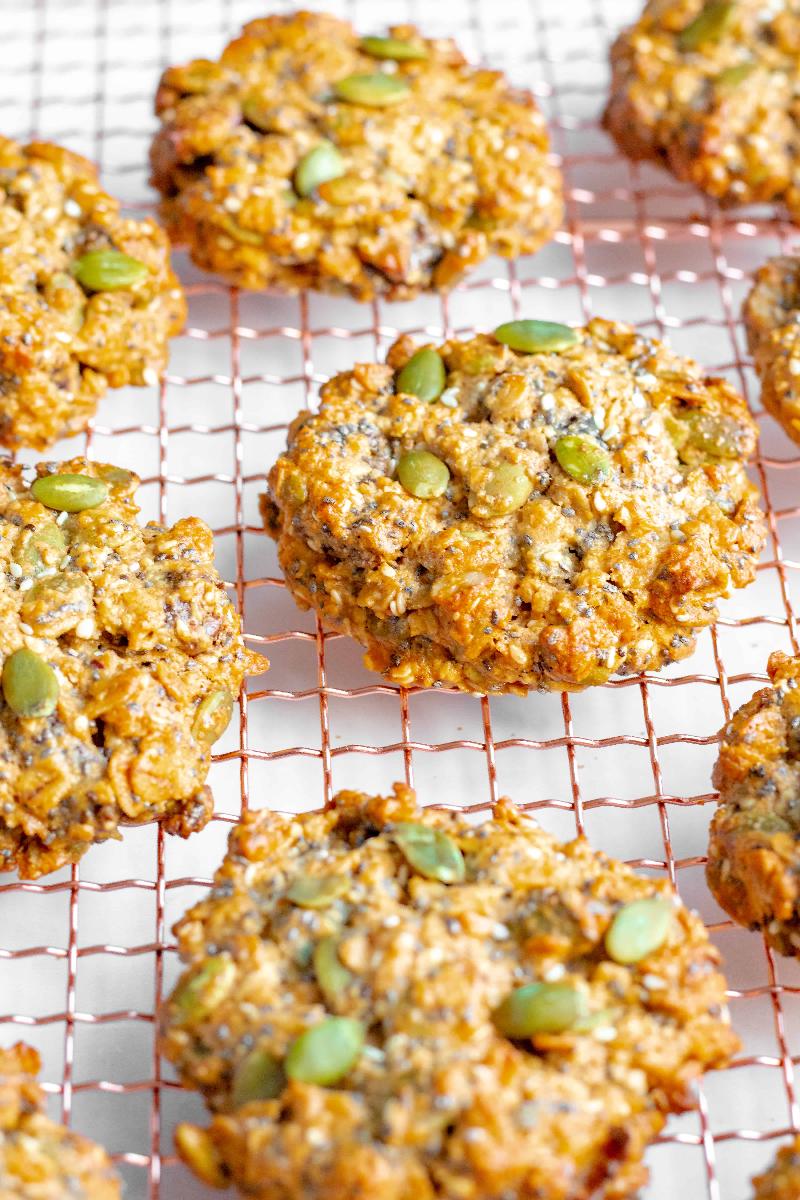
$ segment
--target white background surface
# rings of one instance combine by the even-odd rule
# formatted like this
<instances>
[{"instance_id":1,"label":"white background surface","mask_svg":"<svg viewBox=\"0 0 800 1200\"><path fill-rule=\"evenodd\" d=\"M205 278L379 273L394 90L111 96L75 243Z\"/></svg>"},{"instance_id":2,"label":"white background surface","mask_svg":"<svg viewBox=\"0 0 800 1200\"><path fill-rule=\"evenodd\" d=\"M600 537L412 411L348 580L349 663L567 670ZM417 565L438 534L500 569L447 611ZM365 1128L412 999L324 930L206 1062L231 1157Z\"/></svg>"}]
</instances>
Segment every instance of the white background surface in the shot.
<instances>
[{"instance_id":1,"label":"white background surface","mask_svg":"<svg viewBox=\"0 0 800 1200\"><path fill-rule=\"evenodd\" d=\"M314 295L304 299L231 293L176 258L191 292L190 328L175 341L166 388L111 393L101 407L90 443L91 456L137 469L146 481L140 493L145 517L200 515L217 531L218 563L244 610L246 630L273 660L269 676L251 681L247 725L235 719L221 743L211 777L219 819L188 842L160 838L155 828L130 830L122 842L91 850L73 876L66 870L30 886L0 878L0 1037L4 1043L23 1037L41 1049L54 1109L119 1155L128 1199L194 1200L209 1194L173 1159L171 1131L177 1119L203 1118L199 1100L180 1091L155 1052L153 1011L177 971L168 930L212 875L240 802L297 810L321 805L329 787L387 788L395 778L412 777L424 802L482 803L501 793L536 807L543 824L566 837L582 822L593 844L656 871L674 870L682 897L706 917L726 958L733 1018L746 1046L738 1066L705 1080L701 1111L670 1122L668 1141L652 1148L649 1200L686 1196L746 1200L752 1173L767 1162L792 1123L794 1059L800 1048L799 970L788 960L770 961L759 938L727 925L706 891L702 871L716 733L726 713L750 695L772 649L790 649L800 554L799 453L769 418L762 419L762 458L754 471L771 507L771 535L757 583L725 604L718 630L704 633L694 658L649 681L630 680L566 700L554 695L491 699L429 693L403 696L363 669L358 648L346 638L321 639L311 616L299 613L281 585L273 546L259 530L257 503L267 469L283 445L285 424L332 371L382 352L398 331L462 332L522 314L576 321L591 313L630 320L744 385L758 410L751 372L736 367L744 341L735 325L748 273L788 236L769 212L718 215L703 199L653 167L634 169L620 159L595 123L606 91L608 37L634 14L635 0L440 0L426 4L405 0L330 0L326 8L351 16L364 33L393 20L417 19L427 33L454 33L468 54L503 67L535 91L552 123L555 152L565 158L569 221L553 245L513 266L493 260L449 298L375 307ZM107 187L135 207L152 205L146 166L154 88L165 64L216 53L244 20L264 13L255 0L0 0L0 131L53 138L100 161ZM82 437L56 447L53 458L84 451Z\"/></svg>"}]
</instances>

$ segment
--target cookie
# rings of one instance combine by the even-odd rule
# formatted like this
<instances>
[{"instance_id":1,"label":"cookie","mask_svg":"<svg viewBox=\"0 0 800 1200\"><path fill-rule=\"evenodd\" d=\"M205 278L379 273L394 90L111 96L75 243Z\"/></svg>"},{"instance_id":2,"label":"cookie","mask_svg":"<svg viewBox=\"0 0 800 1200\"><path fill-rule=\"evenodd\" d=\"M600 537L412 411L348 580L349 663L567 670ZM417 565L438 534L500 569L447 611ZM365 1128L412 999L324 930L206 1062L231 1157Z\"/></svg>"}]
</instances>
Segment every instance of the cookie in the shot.
<instances>
[{"instance_id":1,"label":"cookie","mask_svg":"<svg viewBox=\"0 0 800 1200\"><path fill-rule=\"evenodd\" d=\"M641 1156L669 1113L693 1105L691 1081L706 1068L723 1066L739 1044L724 1015L725 983L701 921L675 900L667 887L595 852L582 839L563 846L503 800L481 826L459 813L418 809L410 789L398 784L388 799L341 791L326 811L288 817L265 811L249 813L234 831L211 892L175 928L184 971L164 1010L163 1048L185 1085L202 1091L213 1115L208 1129L183 1124L175 1134L180 1155L207 1181L262 1200L330 1200L358 1196L368 1200L523 1200L623 1200L647 1180Z\"/></svg>"},{"instance_id":2,"label":"cookie","mask_svg":"<svg viewBox=\"0 0 800 1200\"><path fill-rule=\"evenodd\" d=\"M159 819L169 831L186 836L206 823L213 807L206 781L213 742L225 729L245 673L265 669L267 663L244 648L239 618L213 565L213 540L210 530L197 518L184 518L170 528L155 524L140 527L133 495L140 480L131 472L78 458L61 464L40 463L30 487L19 466L0 459L0 867L30 879L79 859L92 843L119 836L119 826Z\"/></svg>"},{"instance_id":3,"label":"cookie","mask_svg":"<svg viewBox=\"0 0 800 1200\"><path fill-rule=\"evenodd\" d=\"M800 1194L800 1138L796 1138L794 1142L780 1150L773 1165L765 1172L753 1180L754 1188L754 1200L796 1200Z\"/></svg>"},{"instance_id":4,"label":"cookie","mask_svg":"<svg viewBox=\"0 0 800 1200\"><path fill-rule=\"evenodd\" d=\"M649 0L637 22L619 36L611 51L612 83L604 123L623 153L635 159L654 159L725 206L770 201L784 203L793 218L800 218L800 132L795 101L800 43L800 13L794 5L766 4L759 0Z\"/></svg>"},{"instance_id":5,"label":"cookie","mask_svg":"<svg viewBox=\"0 0 800 1200\"><path fill-rule=\"evenodd\" d=\"M35 1079L40 1067L39 1056L31 1047L19 1043L9 1049L0 1050L0 1196L5 1200L64 1200L68 1196L86 1200L118 1200L122 1196L119 1180L105 1151L96 1144L46 1117L44 1093Z\"/></svg>"},{"instance_id":6,"label":"cookie","mask_svg":"<svg viewBox=\"0 0 800 1200\"><path fill-rule=\"evenodd\" d=\"M742 312L748 343L762 386L761 398L765 407L794 441L800 441L800 397L798 384L800 380L800 256L780 256L768 260L756 273L753 286L744 303Z\"/></svg>"},{"instance_id":7,"label":"cookie","mask_svg":"<svg viewBox=\"0 0 800 1200\"><path fill-rule=\"evenodd\" d=\"M562 218L560 174L549 161L546 125L530 93L511 86L499 72L470 66L450 39L424 39L413 25L393 26L389 37L358 37L348 22L320 13L301 12L251 21L215 62L201 59L164 72L155 105L162 124L151 151L152 181L164 197L163 214L174 240L187 243L195 263L245 288L316 289L348 294L358 299L410 299L423 290L446 290L491 253L511 258L534 252L553 235Z\"/></svg>"},{"instance_id":8,"label":"cookie","mask_svg":"<svg viewBox=\"0 0 800 1200\"><path fill-rule=\"evenodd\" d=\"M714 785L720 790L719 805L711 822L707 876L708 885L721 907L739 924L764 934L770 944L782 954L800 956L800 818L796 799L800 782L800 659L775 652L767 662L771 686L757 691L751 700L741 707L722 731L720 751L714 774Z\"/></svg>"},{"instance_id":9,"label":"cookie","mask_svg":"<svg viewBox=\"0 0 800 1200\"><path fill-rule=\"evenodd\" d=\"M314 607L328 624L357 638L367 649L366 664L400 685L445 685L477 692L524 692L528 687L581 688L621 674L658 669L691 653L699 629L715 620L718 598L751 581L764 537L764 522L743 465L754 447L755 429L742 400L730 386L625 325L596 320L581 330L539 321L512 322L489 335L417 349L406 336L393 345L386 364L359 365L324 385L319 413L302 413L290 429L287 449L272 468L262 510L290 589L302 608Z\"/></svg>"},{"instance_id":10,"label":"cookie","mask_svg":"<svg viewBox=\"0 0 800 1200\"><path fill-rule=\"evenodd\" d=\"M181 330L187 310L180 284L170 268L168 239L153 220L121 217L119 203L100 188L93 163L50 142L35 142L24 146L5 137L0 140L0 446L44 449L59 439L85 430L107 388L156 383L167 362L167 339Z\"/></svg>"}]
</instances>

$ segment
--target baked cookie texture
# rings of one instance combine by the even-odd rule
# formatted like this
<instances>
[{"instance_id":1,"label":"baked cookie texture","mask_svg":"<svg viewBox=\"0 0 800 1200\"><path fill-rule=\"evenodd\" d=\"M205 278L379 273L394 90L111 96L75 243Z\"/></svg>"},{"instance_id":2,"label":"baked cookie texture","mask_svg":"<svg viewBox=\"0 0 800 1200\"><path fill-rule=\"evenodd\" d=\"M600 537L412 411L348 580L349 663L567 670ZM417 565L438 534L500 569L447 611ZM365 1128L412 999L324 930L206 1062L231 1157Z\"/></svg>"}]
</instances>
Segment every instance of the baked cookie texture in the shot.
<instances>
[{"instance_id":1,"label":"baked cookie texture","mask_svg":"<svg viewBox=\"0 0 800 1200\"><path fill-rule=\"evenodd\" d=\"M637 22L618 37L611 51L612 83L604 123L624 153L634 159L656 159L682 180L689 181L724 205L773 201L784 204L794 219L800 217L800 135L795 97L800 43L800 11L796 3L765 4L760 0L649 0Z\"/></svg>"},{"instance_id":2,"label":"baked cookie texture","mask_svg":"<svg viewBox=\"0 0 800 1200\"><path fill-rule=\"evenodd\" d=\"M446 290L491 253L511 257L533 253L554 234L562 218L560 174L549 161L546 125L530 93L511 87L499 72L470 66L450 39L426 39L411 25L392 27L392 38L359 39L349 23L322 13L301 12L251 21L215 62L200 59L164 72L155 105L162 124L151 149L152 182L164 196L163 214L174 240L187 243L196 264L246 288L317 289L350 294L358 299L410 299L422 290Z\"/></svg>"},{"instance_id":3,"label":"baked cookie texture","mask_svg":"<svg viewBox=\"0 0 800 1200\"><path fill-rule=\"evenodd\" d=\"M100 1146L49 1119L45 1113L44 1093L36 1080L40 1065L38 1053L30 1047L19 1043L8 1049L0 1049L0 1195L5 1200L63 1200L68 1197L78 1200L119 1200L122 1194L118 1178L106 1153Z\"/></svg>"},{"instance_id":4,"label":"baked cookie texture","mask_svg":"<svg viewBox=\"0 0 800 1200\"><path fill-rule=\"evenodd\" d=\"M238 616L214 568L212 532L197 518L182 519L170 528L155 524L140 527L133 495L140 480L131 472L78 458L61 464L38 464L34 492L46 481L47 504L36 499L19 466L0 461L0 662L3 666L0 705L0 870L15 870L28 879L78 860L93 842L119 837L119 826L157 820L182 837L206 824L213 806L206 782L212 745L227 723L245 673L266 668L266 662L245 649ZM53 480L82 479L61 502L69 506L94 499L94 505L70 513L53 506Z\"/></svg>"},{"instance_id":5,"label":"baked cookie texture","mask_svg":"<svg viewBox=\"0 0 800 1200\"><path fill-rule=\"evenodd\" d=\"M720 792L719 805L711 822L707 882L717 901L738 924L763 933L773 948L786 955L800 955L800 815L796 801L800 784L800 659L775 652L767 662L771 686L760 690L738 710L723 731L720 749L713 782Z\"/></svg>"},{"instance_id":6,"label":"baked cookie texture","mask_svg":"<svg viewBox=\"0 0 800 1200\"><path fill-rule=\"evenodd\" d=\"M169 246L165 233L151 220L122 217L119 202L100 189L94 164L74 153L45 141L22 145L6 137L0 142L0 446L45 449L58 439L83 431L107 388L156 383L167 362L167 339L182 329L187 309L179 282L170 267ZM105 280L97 252L110 252L113 262L105 264ZM96 284L95 289L79 282L76 273ZM87 260L95 269L86 274Z\"/></svg>"},{"instance_id":7,"label":"baked cookie texture","mask_svg":"<svg viewBox=\"0 0 800 1200\"><path fill-rule=\"evenodd\" d=\"M782 426L787 434L796 441L800 440L800 256L780 256L768 260L756 273L753 286L746 299L742 311L749 348L762 384L761 399L766 409Z\"/></svg>"},{"instance_id":8,"label":"baked cookie texture","mask_svg":"<svg viewBox=\"0 0 800 1200\"><path fill-rule=\"evenodd\" d=\"M755 443L755 428L742 400L730 386L628 326L597 320L579 331L552 325L569 344L559 352L519 353L488 334L437 346L446 377L440 397L431 403L397 389L398 374L417 350L407 336L393 344L386 364L360 364L324 385L319 413L302 413L290 428L287 449L270 471L263 511L267 531L274 537L288 586L302 608L314 607L331 626L349 633L367 647L366 664L400 685L448 685L474 692L522 692L531 687L582 688L620 674L658 669L691 653L699 629L715 620L717 599L751 581L764 537L763 519L743 464ZM450 476L444 493L426 499L408 493L397 477L405 455L421 448L445 463Z\"/></svg>"},{"instance_id":9,"label":"baked cookie texture","mask_svg":"<svg viewBox=\"0 0 800 1200\"><path fill-rule=\"evenodd\" d=\"M175 1133L180 1154L207 1181L264 1200L322 1200L379 1196L386 1200L515 1200L622 1200L647 1181L641 1155L670 1112L693 1104L691 1082L704 1069L724 1065L739 1043L727 1023L718 957L699 919L673 899L669 889L596 852L582 839L563 846L503 800L480 826L458 813L418 809L410 789L397 784L390 798L341 791L327 811L287 817L267 811L249 813L234 831L211 892L175 926L185 969L164 1010L163 1048L185 1084L202 1092L213 1115L207 1130L184 1124ZM658 913L658 934L626 951L614 934L632 913ZM538 995L538 1031L523 1034L505 1000Z\"/></svg>"},{"instance_id":10,"label":"baked cookie texture","mask_svg":"<svg viewBox=\"0 0 800 1200\"><path fill-rule=\"evenodd\" d=\"M782 1148L778 1153L774 1164L765 1172L754 1179L754 1200L796 1200L800 1193L800 1138L796 1138L793 1143Z\"/></svg>"}]
</instances>

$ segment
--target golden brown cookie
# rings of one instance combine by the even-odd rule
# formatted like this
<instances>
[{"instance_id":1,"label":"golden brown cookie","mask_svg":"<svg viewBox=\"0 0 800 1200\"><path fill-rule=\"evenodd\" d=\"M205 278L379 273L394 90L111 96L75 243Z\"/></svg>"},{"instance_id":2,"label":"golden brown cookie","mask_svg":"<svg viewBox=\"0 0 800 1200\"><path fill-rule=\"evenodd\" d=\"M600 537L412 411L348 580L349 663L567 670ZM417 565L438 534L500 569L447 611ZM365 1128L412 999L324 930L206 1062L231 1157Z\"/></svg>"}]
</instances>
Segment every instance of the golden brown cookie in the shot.
<instances>
[{"instance_id":1,"label":"golden brown cookie","mask_svg":"<svg viewBox=\"0 0 800 1200\"><path fill-rule=\"evenodd\" d=\"M175 929L185 970L165 1008L163 1047L185 1084L202 1091L213 1115L208 1130L182 1124L175 1135L180 1154L208 1183L235 1183L244 1195L262 1200L409 1200L623 1200L647 1181L641 1157L669 1113L693 1105L691 1081L705 1069L724 1065L738 1044L725 1015L725 982L701 921L675 900L668 888L595 851L582 839L563 846L503 800L481 826L458 813L418 809L410 789L396 784L391 798L341 791L327 811L289 817L266 811L249 813L235 831L210 895L188 912Z\"/></svg>"},{"instance_id":2,"label":"golden brown cookie","mask_svg":"<svg viewBox=\"0 0 800 1200\"><path fill-rule=\"evenodd\" d=\"M795 441L800 441L800 256L780 256L768 260L756 273L753 286L745 301L742 312L749 348L762 384L761 398L765 407Z\"/></svg>"},{"instance_id":3,"label":"golden brown cookie","mask_svg":"<svg viewBox=\"0 0 800 1200\"><path fill-rule=\"evenodd\" d=\"M768 671L773 685L760 690L740 708L723 730L719 756L714 773L714 785L720 790L719 806L711 822L707 878L710 889L721 906L741 925L762 932L773 947L785 955L800 955L800 819L797 800L800 783L800 660L777 652L769 658Z\"/></svg>"},{"instance_id":4,"label":"golden brown cookie","mask_svg":"<svg viewBox=\"0 0 800 1200\"><path fill-rule=\"evenodd\" d=\"M412 25L394 26L389 37L358 38L348 22L319 13L301 12L251 21L215 62L202 59L165 71L155 103L162 126L152 146L152 181L165 197L162 210L174 240L187 243L196 264L246 288L319 289L368 298L410 299L422 290L446 290L491 253L511 257L532 253L551 237L562 217L560 174L549 161L545 123L530 93L512 87L499 72L469 66L450 39L424 39Z\"/></svg>"},{"instance_id":5,"label":"golden brown cookie","mask_svg":"<svg viewBox=\"0 0 800 1200\"><path fill-rule=\"evenodd\" d=\"M77 1200L118 1200L122 1195L119 1180L105 1151L96 1144L49 1119L45 1114L44 1095L35 1078L40 1068L39 1055L30 1047L19 1043L8 1049L0 1051L0 1197L4 1200L64 1200L68 1197Z\"/></svg>"},{"instance_id":6,"label":"golden brown cookie","mask_svg":"<svg viewBox=\"0 0 800 1200\"><path fill-rule=\"evenodd\" d=\"M95 167L83 157L50 143L36 142L24 146L5 137L0 142L0 446L46 448L58 439L84 430L106 388L156 383L167 362L167 339L181 330L187 309L179 282L171 270L167 237L151 219L122 218L119 203L100 188Z\"/></svg>"},{"instance_id":7,"label":"golden brown cookie","mask_svg":"<svg viewBox=\"0 0 800 1200\"><path fill-rule=\"evenodd\" d=\"M302 413L291 427L286 451L272 468L263 509L267 530L275 539L287 584L301 607L314 607L331 626L349 633L367 648L366 664L401 685L447 685L478 692L523 691L530 687L582 688L621 674L657 669L691 653L699 628L714 622L719 598L751 581L764 536L763 519L743 466L755 443L755 428L743 402L730 385L624 325L596 320L581 330L532 320L512 323L495 332L421 351L405 336L390 349L387 364L361 364L324 385L319 414ZM530 350L511 349L500 337Z\"/></svg>"},{"instance_id":8,"label":"golden brown cookie","mask_svg":"<svg viewBox=\"0 0 800 1200\"><path fill-rule=\"evenodd\" d=\"M800 11L796 4L766 4L759 0L649 0L639 20L619 36L612 50L612 83L604 123L624 153L635 159L651 158L661 162L680 179L689 181L724 205L771 201L784 203L795 220L800 216L800 136L795 94L800 76Z\"/></svg>"},{"instance_id":9,"label":"golden brown cookie","mask_svg":"<svg viewBox=\"0 0 800 1200\"><path fill-rule=\"evenodd\" d=\"M92 843L119 836L119 826L157 820L182 837L206 824L213 806L206 782L213 742L225 729L245 673L265 669L266 661L245 649L238 616L213 565L213 539L210 531L198 518L181 519L171 528L153 524L140 527L133 495L140 481L133 473L111 466L76 459L59 464L40 463L30 487L21 467L0 459L0 870L17 869L24 878L35 877L79 859Z\"/></svg>"},{"instance_id":10,"label":"golden brown cookie","mask_svg":"<svg viewBox=\"0 0 800 1200\"><path fill-rule=\"evenodd\" d=\"M796 1138L793 1143L780 1149L772 1166L765 1172L754 1179L754 1200L797 1200L800 1195L800 1138Z\"/></svg>"}]
</instances>

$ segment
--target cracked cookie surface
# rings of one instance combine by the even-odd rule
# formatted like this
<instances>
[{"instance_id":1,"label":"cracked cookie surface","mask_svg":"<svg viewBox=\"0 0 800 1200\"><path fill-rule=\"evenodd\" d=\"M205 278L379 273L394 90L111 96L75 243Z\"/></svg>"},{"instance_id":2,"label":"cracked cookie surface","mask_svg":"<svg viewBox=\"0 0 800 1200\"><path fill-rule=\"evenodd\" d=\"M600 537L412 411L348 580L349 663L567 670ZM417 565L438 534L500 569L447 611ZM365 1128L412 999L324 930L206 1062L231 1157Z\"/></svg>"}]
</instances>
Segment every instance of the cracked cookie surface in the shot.
<instances>
[{"instance_id":1,"label":"cracked cookie surface","mask_svg":"<svg viewBox=\"0 0 800 1200\"><path fill-rule=\"evenodd\" d=\"M39 463L36 480L29 487L19 466L0 461L0 658L3 694L0 698L0 870L17 869L24 878L35 877L79 859L92 843L119 836L119 826L159 819L169 831L186 835L207 823L212 807L207 781L212 744L225 728L245 673L265 669L267 662L245 648L239 618L214 567L212 534L203 522L190 516L170 527L139 524L133 495L139 482L134 473L77 458L60 464Z\"/></svg>"},{"instance_id":2,"label":"cracked cookie surface","mask_svg":"<svg viewBox=\"0 0 800 1200\"><path fill-rule=\"evenodd\" d=\"M613 674L655 670L692 652L699 629L715 620L719 598L751 581L764 537L764 522L743 464L755 445L755 428L743 401L730 386L627 326L597 320L576 332L561 326L568 345L558 352L519 353L488 334L431 348L442 361L441 391L432 403L402 391L403 369L418 349L407 336L390 348L387 364L360 364L324 385L319 413L301 413L290 429L287 449L271 470L262 509L289 587L301 607L314 607L331 626L351 634L367 648L366 664L401 685L448 685L476 692L522 691L533 686L579 688L604 682ZM428 497L410 494L401 481L407 462L419 467L419 449L438 460L445 490Z\"/></svg>"},{"instance_id":3,"label":"cracked cookie surface","mask_svg":"<svg viewBox=\"0 0 800 1200\"><path fill-rule=\"evenodd\" d=\"M100 188L95 167L86 159L54 144L36 141L25 146L5 137L0 140L0 446L45 449L59 439L84 430L108 387L155 384L166 364L168 338L181 330L187 313L182 289L170 266L168 238L153 220L122 217L119 202Z\"/></svg>"},{"instance_id":4,"label":"cracked cookie surface","mask_svg":"<svg viewBox=\"0 0 800 1200\"><path fill-rule=\"evenodd\" d=\"M562 216L560 174L549 161L545 123L530 93L512 87L500 73L468 65L450 39L424 39L413 26L394 27L391 38L359 39L348 22L320 13L303 12L251 21L215 62L199 60L165 71L155 104L163 125L152 147L153 184L164 194L163 214L176 241L187 243L196 264L242 286L290 291L309 288L347 293L357 298L410 299L422 290L446 290L491 253L511 257L532 253L552 236Z\"/></svg>"},{"instance_id":5,"label":"cracked cookie surface","mask_svg":"<svg viewBox=\"0 0 800 1200\"><path fill-rule=\"evenodd\" d=\"M691 1081L706 1068L723 1066L738 1044L724 1013L725 981L701 921L675 900L668 888L593 850L582 840L562 845L504 800L481 825L458 813L418 809L413 792L398 784L389 798L342 791L327 811L295 816L250 811L234 832L210 894L183 917L175 929L185 970L163 1011L163 1048L185 1085L202 1091L213 1116L209 1128L181 1125L175 1137L181 1155L208 1182L263 1200L336 1200L357 1195L377 1200L515 1200L618 1200L633 1195L648 1178L641 1157L669 1113L693 1105ZM655 914L660 926L635 946L619 936L632 915ZM515 1006L533 995L539 1008L531 1018Z\"/></svg>"},{"instance_id":6,"label":"cracked cookie surface","mask_svg":"<svg viewBox=\"0 0 800 1200\"><path fill-rule=\"evenodd\" d=\"M761 398L766 409L782 426L789 437L800 443L800 256L787 255L769 259L755 274L753 286L744 303L742 312L748 343L762 387Z\"/></svg>"},{"instance_id":7,"label":"cracked cookie surface","mask_svg":"<svg viewBox=\"0 0 800 1200\"><path fill-rule=\"evenodd\" d=\"M775 652L767 664L772 686L760 690L738 710L723 730L719 756L714 773L714 784L720 791L719 806L711 821L707 881L720 906L739 924L762 933L776 950L787 955L800 956L800 776L800 659Z\"/></svg>"},{"instance_id":8,"label":"cracked cookie surface","mask_svg":"<svg viewBox=\"0 0 800 1200\"><path fill-rule=\"evenodd\" d=\"M36 1080L40 1065L37 1051L19 1042L8 1049L0 1049L0 1196L5 1200L63 1200L68 1197L78 1200L119 1200L122 1194L119 1180L106 1153L100 1146L48 1118L46 1114L44 1093Z\"/></svg>"},{"instance_id":9,"label":"cracked cookie surface","mask_svg":"<svg viewBox=\"0 0 800 1200\"><path fill-rule=\"evenodd\" d=\"M649 0L637 22L621 34L612 48L612 84L604 122L623 152L634 159L650 158L661 162L680 179L691 182L724 205L776 202L784 204L795 221L800 215L800 125L796 98L800 41L800 5L795 1L770 6L759 0Z\"/></svg>"}]
</instances>

